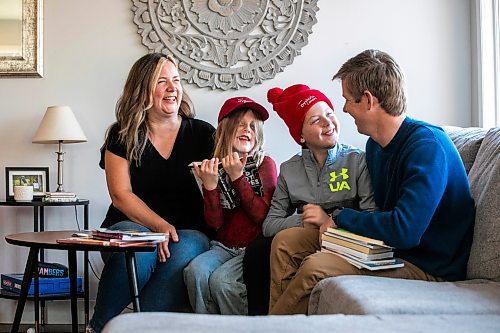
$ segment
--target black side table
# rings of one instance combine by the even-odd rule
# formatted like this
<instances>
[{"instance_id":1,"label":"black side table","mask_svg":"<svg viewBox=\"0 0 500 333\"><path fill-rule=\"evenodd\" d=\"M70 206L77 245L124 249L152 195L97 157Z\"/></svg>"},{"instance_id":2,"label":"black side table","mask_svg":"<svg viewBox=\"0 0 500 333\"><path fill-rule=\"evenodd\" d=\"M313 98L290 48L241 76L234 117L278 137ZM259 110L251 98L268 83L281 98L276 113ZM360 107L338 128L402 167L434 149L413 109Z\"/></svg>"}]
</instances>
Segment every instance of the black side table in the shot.
<instances>
[{"instance_id":1,"label":"black side table","mask_svg":"<svg viewBox=\"0 0 500 333\"><path fill-rule=\"evenodd\" d=\"M128 275L130 292L132 299L133 307L135 312L140 312L140 305L135 256L135 252L151 252L156 249L156 245L141 245L125 247L120 247L89 244L59 244L56 240L70 237L75 231L48 231L46 232L31 232L9 235L5 237L7 243L20 246L29 247L30 249L24 273L21 291L16 309L15 318L11 329L11 333L17 333L18 331L31 280L34 274L35 280L35 290L34 295L36 304L38 299L38 271L36 270L38 253L42 249L66 250L68 254L68 260L70 284L71 313L72 321L72 333L78 333L77 298L77 284L76 269L77 265L76 254L77 251L93 251L124 252L126 259L126 263ZM37 333L40 330L37 324L35 327ZM88 291L85 291L86 296L88 297Z\"/></svg>"},{"instance_id":2,"label":"black side table","mask_svg":"<svg viewBox=\"0 0 500 333\"><path fill-rule=\"evenodd\" d=\"M0 201L0 206L23 207L33 207L33 232L41 232L45 231L45 207L54 207L79 206L83 207L83 226L84 230L88 230L88 212L89 200L84 199L80 199L75 202L44 202L40 201L20 202L5 200ZM35 306L35 323L38 324L45 325L45 300L69 299L70 295L64 294L62 295L45 297L42 295L36 299ZM89 321L89 283L88 256L88 252L84 251L84 294L85 324L87 325ZM0 298L11 299L18 299L19 295L15 293L1 289L0 290ZM44 253L43 249L39 253L39 261L44 262ZM38 298L40 299L40 307L41 319L40 316L38 306ZM28 299L35 299L34 297L28 297Z\"/></svg>"}]
</instances>

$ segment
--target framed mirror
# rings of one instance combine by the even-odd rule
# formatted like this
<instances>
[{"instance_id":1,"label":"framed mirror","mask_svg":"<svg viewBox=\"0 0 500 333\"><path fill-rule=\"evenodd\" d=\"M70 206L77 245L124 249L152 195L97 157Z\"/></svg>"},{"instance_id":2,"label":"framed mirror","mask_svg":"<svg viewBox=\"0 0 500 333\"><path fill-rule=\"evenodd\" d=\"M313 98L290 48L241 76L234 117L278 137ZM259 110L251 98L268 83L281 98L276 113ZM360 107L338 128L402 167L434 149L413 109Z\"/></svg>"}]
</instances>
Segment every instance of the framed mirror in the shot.
<instances>
[{"instance_id":1,"label":"framed mirror","mask_svg":"<svg viewBox=\"0 0 500 333\"><path fill-rule=\"evenodd\" d=\"M43 72L43 0L0 0L0 77L43 77Z\"/></svg>"}]
</instances>

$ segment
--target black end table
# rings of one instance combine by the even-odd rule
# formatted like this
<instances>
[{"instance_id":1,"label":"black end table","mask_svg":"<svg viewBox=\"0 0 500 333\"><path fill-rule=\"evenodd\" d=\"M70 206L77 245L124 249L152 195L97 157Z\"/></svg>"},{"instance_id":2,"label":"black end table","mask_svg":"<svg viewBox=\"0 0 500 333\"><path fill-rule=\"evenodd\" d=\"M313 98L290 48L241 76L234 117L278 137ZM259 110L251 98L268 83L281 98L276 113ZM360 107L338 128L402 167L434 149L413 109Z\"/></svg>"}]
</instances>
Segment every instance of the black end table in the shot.
<instances>
[{"instance_id":1,"label":"black end table","mask_svg":"<svg viewBox=\"0 0 500 333\"><path fill-rule=\"evenodd\" d=\"M6 200L0 201L0 206L21 207L33 207L33 232L45 231L45 207L83 207L83 229L88 230L88 212L89 200L85 199L78 199L78 201L72 202L46 202L34 200L27 202L19 202L12 200ZM46 297L42 296L39 298L41 302L41 310L39 312L38 303L35 303L35 323L41 322L43 326L45 323L45 300L69 299L67 293L59 296L50 296ZM88 253L84 252L84 291L89 289ZM20 295L1 289L0 290L0 298L9 299L17 299ZM88 324L89 318L89 302L88 293L86 293L84 298L85 316L85 324ZM39 251L39 261L44 262L44 251ZM39 319L40 315L41 312L41 320Z\"/></svg>"},{"instance_id":2,"label":"black end table","mask_svg":"<svg viewBox=\"0 0 500 333\"><path fill-rule=\"evenodd\" d=\"M35 306L37 307L39 295L38 272L36 268L38 261L38 255L41 249L45 249L64 250L68 252L68 263L70 283L71 315L72 317L72 332L77 333L78 329L77 302L77 251L124 252L126 257L127 268L129 281L130 293L132 296L134 311L139 313L140 309L139 295L135 257L135 252L151 252L156 249L156 245L144 245L124 247L107 246L91 244L61 244L56 242L59 239L71 237L76 231L49 231L45 232L32 232L13 234L5 237L7 243L20 246L29 247L30 249L25 269L14 320L11 330L11 332L18 332L24 308L32 278L35 277L35 288L34 292ZM88 289L85 289L86 298L88 299ZM34 330L39 331L38 323Z\"/></svg>"}]
</instances>

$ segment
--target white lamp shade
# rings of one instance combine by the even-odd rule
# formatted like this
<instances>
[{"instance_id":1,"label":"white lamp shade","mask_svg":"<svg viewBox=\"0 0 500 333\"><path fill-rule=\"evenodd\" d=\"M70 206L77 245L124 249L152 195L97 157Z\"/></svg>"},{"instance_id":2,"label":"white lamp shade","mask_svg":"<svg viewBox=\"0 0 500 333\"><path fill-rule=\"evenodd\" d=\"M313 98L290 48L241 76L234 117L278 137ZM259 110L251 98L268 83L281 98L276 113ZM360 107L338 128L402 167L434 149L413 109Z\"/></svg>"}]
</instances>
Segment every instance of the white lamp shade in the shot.
<instances>
[{"instance_id":1,"label":"white lamp shade","mask_svg":"<svg viewBox=\"0 0 500 333\"><path fill-rule=\"evenodd\" d=\"M52 106L47 108L47 110L32 141L33 143L50 144L56 144L60 142L65 143L76 143L85 142L88 140L69 106Z\"/></svg>"}]
</instances>

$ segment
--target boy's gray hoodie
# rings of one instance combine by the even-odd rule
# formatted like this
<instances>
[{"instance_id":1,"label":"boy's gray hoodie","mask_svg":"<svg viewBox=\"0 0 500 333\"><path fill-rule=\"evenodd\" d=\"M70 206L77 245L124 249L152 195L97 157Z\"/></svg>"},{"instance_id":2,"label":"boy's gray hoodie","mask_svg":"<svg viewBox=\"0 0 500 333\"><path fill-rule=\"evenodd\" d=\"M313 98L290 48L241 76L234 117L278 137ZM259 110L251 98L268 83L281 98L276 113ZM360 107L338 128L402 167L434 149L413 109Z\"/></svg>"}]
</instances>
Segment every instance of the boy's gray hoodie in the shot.
<instances>
[{"instance_id":1,"label":"boy's gray hoodie","mask_svg":"<svg viewBox=\"0 0 500 333\"><path fill-rule=\"evenodd\" d=\"M302 149L302 153L296 155L281 165L276 189L274 193L269 212L263 224L263 235L269 237L286 228L303 226L301 215L303 205L310 203L320 205L328 214L336 208L352 208L358 210L375 210L376 208L369 174L367 169L364 152L354 147L338 143L333 148L329 149L324 167L320 170L311 151L307 149Z\"/></svg>"}]
</instances>

